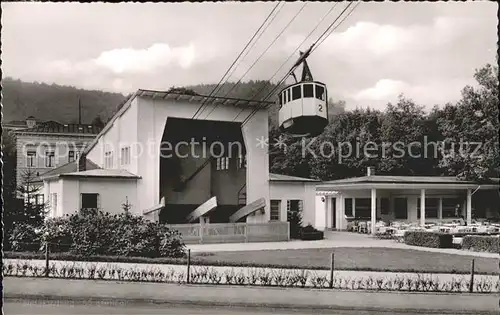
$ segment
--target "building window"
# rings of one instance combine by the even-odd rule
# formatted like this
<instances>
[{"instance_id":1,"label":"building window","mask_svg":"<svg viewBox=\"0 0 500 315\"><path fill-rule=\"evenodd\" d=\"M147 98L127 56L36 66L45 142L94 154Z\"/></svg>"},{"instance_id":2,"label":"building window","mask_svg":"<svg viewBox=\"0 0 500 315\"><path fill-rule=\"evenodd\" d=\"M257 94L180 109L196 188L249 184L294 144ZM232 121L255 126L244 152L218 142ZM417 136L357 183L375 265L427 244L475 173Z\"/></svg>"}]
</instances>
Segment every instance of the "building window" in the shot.
<instances>
[{"instance_id":1,"label":"building window","mask_svg":"<svg viewBox=\"0 0 500 315\"><path fill-rule=\"evenodd\" d=\"M229 168L229 157L220 157L216 159L217 166L217 170L228 170Z\"/></svg>"},{"instance_id":2,"label":"building window","mask_svg":"<svg viewBox=\"0 0 500 315\"><path fill-rule=\"evenodd\" d=\"M344 205L345 215L348 217L352 217L353 215L353 202L352 198L345 198L344 201Z\"/></svg>"},{"instance_id":3,"label":"building window","mask_svg":"<svg viewBox=\"0 0 500 315\"><path fill-rule=\"evenodd\" d=\"M46 152L45 161L45 167L54 167L55 165L55 152L53 151L48 151Z\"/></svg>"},{"instance_id":4,"label":"building window","mask_svg":"<svg viewBox=\"0 0 500 315\"><path fill-rule=\"evenodd\" d=\"M428 218L438 218L438 214L439 200L438 198L425 198L425 217ZM417 203L417 218L419 218L420 220L421 214L421 210L420 206L421 198L418 198Z\"/></svg>"},{"instance_id":5,"label":"building window","mask_svg":"<svg viewBox=\"0 0 500 315\"><path fill-rule=\"evenodd\" d=\"M68 162L72 162L75 161L75 151L69 151L68 154Z\"/></svg>"},{"instance_id":6,"label":"building window","mask_svg":"<svg viewBox=\"0 0 500 315\"><path fill-rule=\"evenodd\" d=\"M270 203L270 220L273 221L280 221L280 209L281 201L279 200L271 200Z\"/></svg>"},{"instance_id":7,"label":"building window","mask_svg":"<svg viewBox=\"0 0 500 315\"><path fill-rule=\"evenodd\" d=\"M324 101L325 101L325 89L324 87L319 85L315 85L315 92L316 98L321 100Z\"/></svg>"},{"instance_id":8,"label":"building window","mask_svg":"<svg viewBox=\"0 0 500 315\"><path fill-rule=\"evenodd\" d=\"M371 198L356 198L355 201L355 211L356 217L363 218L371 218Z\"/></svg>"},{"instance_id":9,"label":"building window","mask_svg":"<svg viewBox=\"0 0 500 315\"><path fill-rule=\"evenodd\" d=\"M304 97L310 98L314 97L314 91L313 84L305 84L304 83L303 88Z\"/></svg>"},{"instance_id":10,"label":"building window","mask_svg":"<svg viewBox=\"0 0 500 315\"><path fill-rule=\"evenodd\" d=\"M292 87L292 100L296 100L301 98L302 96L302 87L303 86L300 85Z\"/></svg>"},{"instance_id":11,"label":"building window","mask_svg":"<svg viewBox=\"0 0 500 315\"><path fill-rule=\"evenodd\" d=\"M238 162L238 167L239 169L246 168L246 157L243 155L239 155Z\"/></svg>"},{"instance_id":12,"label":"building window","mask_svg":"<svg viewBox=\"0 0 500 315\"><path fill-rule=\"evenodd\" d=\"M388 215L390 210L390 205L389 207L390 201L389 203L389 198L381 198L380 203L380 213L383 215Z\"/></svg>"},{"instance_id":13,"label":"building window","mask_svg":"<svg viewBox=\"0 0 500 315\"><path fill-rule=\"evenodd\" d=\"M81 209L99 209L99 194L95 193L82 193L81 196Z\"/></svg>"},{"instance_id":14,"label":"building window","mask_svg":"<svg viewBox=\"0 0 500 315\"><path fill-rule=\"evenodd\" d=\"M27 154L27 158L26 163L27 167L36 167L36 151L28 151Z\"/></svg>"},{"instance_id":15,"label":"building window","mask_svg":"<svg viewBox=\"0 0 500 315\"><path fill-rule=\"evenodd\" d=\"M105 157L104 164L105 168L109 168L108 169L113 167L113 156L111 151L107 151L109 152L105 152Z\"/></svg>"},{"instance_id":16,"label":"building window","mask_svg":"<svg viewBox=\"0 0 500 315\"><path fill-rule=\"evenodd\" d=\"M405 198L395 198L394 202L395 218L398 219L405 219L405 221L408 217L407 204L407 199Z\"/></svg>"},{"instance_id":17,"label":"building window","mask_svg":"<svg viewBox=\"0 0 500 315\"><path fill-rule=\"evenodd\" d=\"M130 164L130 147L126 147L121 149L121 163L122 165L126 165Z\"/></svg>"},{"instance_id":18,"label":"building window","mask_svg":"<svg viewBox=\"0 0 500 315\"><path fill-rule=\"evenodd\" d=\"M454 218L461 214L460 213L456 213L457 206L461 206L458 198L443 198L442 201L442 218ZM459 211L461 211L461 208L459 208ZM427 209L426 212L427 214Z\"/></svg>"}]
</instances>

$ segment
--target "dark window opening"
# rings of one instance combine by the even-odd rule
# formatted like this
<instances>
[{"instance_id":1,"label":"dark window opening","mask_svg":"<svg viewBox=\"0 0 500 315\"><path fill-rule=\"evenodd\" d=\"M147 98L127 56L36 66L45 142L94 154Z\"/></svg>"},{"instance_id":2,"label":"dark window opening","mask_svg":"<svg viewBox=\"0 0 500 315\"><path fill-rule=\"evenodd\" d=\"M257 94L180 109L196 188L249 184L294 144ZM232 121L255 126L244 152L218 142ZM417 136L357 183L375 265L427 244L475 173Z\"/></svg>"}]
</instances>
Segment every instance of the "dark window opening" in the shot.
<instances>
[{"instance_id":1,"label":"dark window opening","mask_svg":"<svg viewBox=\"0 0 500 315\"><path fill-rule=\"evenodd\" d=\"M380 204L381 212L382 215L388 215L389 213L389 198L381 198Z\"/></svg>"},{"instance_id":2,"label":"dark window opening","mask_svg":"<svg viewBox=\"0 0 500 315\"><path fill-rule=\"evenodd\" d=\"M438 218L439 199L435 198L425 198L425 217L428 218ZM417 203L417 218L419 218L420 220L421 214L421 208L420 206L421 198L418 198Z\"/></svg>"},{"instance_id":3,"label":"dark window opening","mask_svg":"<svg viewBox=\"0 0 500 315\"><path fill-rule=\"evenodd\" d=\"M308 97L310 98L314 97L314 89L312 84L305 84L304 83L303 88L304 97Z\"/></svg>"},{"instance_id":4,"label":"dark window opening","mask_svg":"<svg viewBox=\"0 0 500 315\"><path fill-rule=\"evenodd\" d=\"M356 198L355 203L355 211L356 217L363 218L371 218L371 198Z\"/></svg>"},{"instance_id":5,"label":"dark window opening","mask_svg":"<svg viewBox=\"0 0 500 315\"><path fill-rule=\"evenodd\" d=\"M292 87L292 100L296 100L301 98L302 96L301 90L301 86L299 84L298 86Z\"/></svg>"},{"instance_id":6,"label":"dark window opening","mask_svg":"<svg viewBox=\"0 0 500 315\"><path fill-rule=\"evenodd\" d=\"M98 194L94 193L88 194L90 193L83 193L85 194L81 194L81 204L82 204L81 208L84 209L98 209Z\"/></svg>"},{"instance_id":7,"label":"dark window opening","mask_svg":"<svg viewBox=\"0 0 500 315\"><path fill-rule=\"evenodd\" d=\"M443 198L442 201L442 218L454 218L459 216L461 212L461 207L460 202L458 198ZM457 210L458 207L458 212Z\"/></svg>"},{"instance_id":8,"label":"dark window opening","mask_svg":"<svg viewBox=\"0 0 500 315\"><path fill-rule=\"evenodd\" d=\"M405 198L396 198L394 201L395 218L398 219L406 219L408 218L407 203L407 199Z\"/></svg>"},{"instance_id":9,"label":"dark window opening","mask_svg":"<svg viewBox=\"0 0 500 315\"><path fill-rule=\"evenodd\" d=\"M73 151L69 151L68 154L68 162L72 162L75 161L75 152Z\"/></svg>"},{"instance_id":10,"label":"dark window opening","mask_svg":"<svg viewBox=\"0 0 500 315\"><path fill-rule=\"evenodd\" d=\"M325 92L325 88L323 86L317 85L315 87L315 92L316 98L321 100L324 101L326 100Z\"/></svg>"},{"instance_id":11,"label":"dark window opening","mask_svg":"<svg viewBox=\"0 0 500 315\"><path fill-rule=\"evenodd\" d=\"M353 202L352 198L346 198L344 202L345 215L349 217L352 217L353 215Z\"/></svg>"}]
</instances>

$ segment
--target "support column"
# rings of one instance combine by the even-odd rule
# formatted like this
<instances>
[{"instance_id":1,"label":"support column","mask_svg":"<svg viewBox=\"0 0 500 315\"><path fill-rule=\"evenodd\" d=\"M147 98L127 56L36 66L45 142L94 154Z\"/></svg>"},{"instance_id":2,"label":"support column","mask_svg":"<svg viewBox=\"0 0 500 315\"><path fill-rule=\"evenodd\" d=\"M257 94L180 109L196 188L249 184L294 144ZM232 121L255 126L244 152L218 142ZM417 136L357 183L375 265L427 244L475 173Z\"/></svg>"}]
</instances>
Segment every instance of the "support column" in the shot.
<instances>
[{"instance_id":1,"label":"support column","mask_svg":"<svg viewBox=\"0 0 500 315\"><path fill-rule=\"evenodd\" d=\"M443 198L439 198L438 201L439 199L438 204L438 219L441 220L442 220L442 214L443 204L442 202Z\"/></svg>"},{"instance_id":2,"label":"support column","mask_svg":"<svg viewBox=\"0 0 500 315\"><path fill-rule=\"evenodd\" d=\"M420 204L420 226L425 226L425 213L426 215L425 206L425 189L421 189Z\"/></svg>"},{"instance_id":3,"label":"support column","mask_svg":"<svg viewBox=\"0 0 500 315\"><path fill-rule=\"evenodd\" d=\"M472 198L471 189L468 189L467 191L466 210L466 221L468 226L472 224Z\"/></svg>"},{"instance_id":4,"label":"support column","mask_svg":"<svg viewBox=\"0 0 500 315\"><path fill-rule=\"evenodd\" d=\"M356 207L355 209L356 198L353 197L352 200L352 213L353 217L356 217L356 213L355 211Z\"/></svg>"},{"instance_id":5,"label":"support column","mask_svg":"<svg viewBox=\"0 0 500 315\"><path fill-rule=\"evenodd\" d=\"M375 230L376 219L376 189L371 189L371 234L374 235L375 235L376 228Z\"/></svg>"},{"instance_id":6,"label":"support column","mask_svg":"<svg viewBox=\"0 0 500 315\"><path fill-rule=\"evenodd\" d=\"M339 208L335 207L336 214L335 215L335 220L337 221L332 223L335 227L337 231L339 231L343 229L343 226L342 226L345 216L345 199L344 195L341 195L340 198L339 202L340 200ZM332 208L333 210L333 205ZM338 221L338 225L337 223Z\"/></svg>"}]
</instances>

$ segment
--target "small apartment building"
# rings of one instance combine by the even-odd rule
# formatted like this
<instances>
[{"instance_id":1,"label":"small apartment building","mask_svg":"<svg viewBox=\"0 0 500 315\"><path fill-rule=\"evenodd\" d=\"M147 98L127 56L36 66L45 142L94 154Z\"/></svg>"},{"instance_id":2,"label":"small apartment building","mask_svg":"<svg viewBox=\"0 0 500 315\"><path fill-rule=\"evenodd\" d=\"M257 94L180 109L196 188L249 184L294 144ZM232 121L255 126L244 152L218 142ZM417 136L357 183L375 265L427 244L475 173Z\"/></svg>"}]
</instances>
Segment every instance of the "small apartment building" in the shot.
<instances>
[{"instance_id":1,"label":"small apartment building","mask_svg":"<svg viewBox=\"0 0 500 315\"><path fill-rule=\"evenodd\" d=\"M92 125L74 124L62 124L54 121L42 122L37 122L33 117L29 117L26 124L26 128L19 128L14 130L16 141L17 159L16 182L21 185L23 174L29 169L34 176L38 177L60 166L76 161L84 148L103 129Z\"/></svg>"}]
</instances>

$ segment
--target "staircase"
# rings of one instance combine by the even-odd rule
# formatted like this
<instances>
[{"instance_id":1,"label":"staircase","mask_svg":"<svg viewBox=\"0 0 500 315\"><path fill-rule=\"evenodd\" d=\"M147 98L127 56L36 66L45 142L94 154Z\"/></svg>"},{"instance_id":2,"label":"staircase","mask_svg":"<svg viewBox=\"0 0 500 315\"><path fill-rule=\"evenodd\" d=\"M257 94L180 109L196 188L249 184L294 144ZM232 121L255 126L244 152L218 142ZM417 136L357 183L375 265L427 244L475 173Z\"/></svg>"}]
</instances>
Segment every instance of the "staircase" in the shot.
<instances>
[{"instance_id":1,"label":"staircase","mask_svg":"<svg viewBox=\"0 0 500 315\"><path fill-rule=\"evenodd\" d=\"M212 197L204 203L198 207L186 217L186 220L190 223L200 218L201 217L206 215L212 211L217 207L217 199L216 197Z\"/></svg>"},{"instance_id":2,"label":"staircase","mask_svg":"<svg viewBox=\"0 0 500 315\"><path fill-rule=\"evenodd\" d=\"M245 187L246 189L246 184L244 184L240 189L238 192L238 205L246 205L247 201L247 195Z\"/></svg>"},{"instance_id":3,"label":"staircase","mask_svg":"<svg viewBox=\"0 0 500 315\"><path fill-rule=\"evenodd\" d=\"M188 183L193 179L208 165L209 165L214 158L210 157L205 160L203 164L198 167L193 173L184 180L182 180L174 186L174 191L177 192L181 192L185 190L187 186Z\"/></svg>"},{"instance_id":4,"label":"staircase","mask_svg":"<svg viewBox=\"0 0 500 315\"><path fill-rule=\"evenodd\" d=\"M260 198L241 208L232 215L229 219L230 222L238 222L238 220L242 219L256 212L264 209L266 204L266 202L264 198Z\"/></svg>"}]
</instances>

